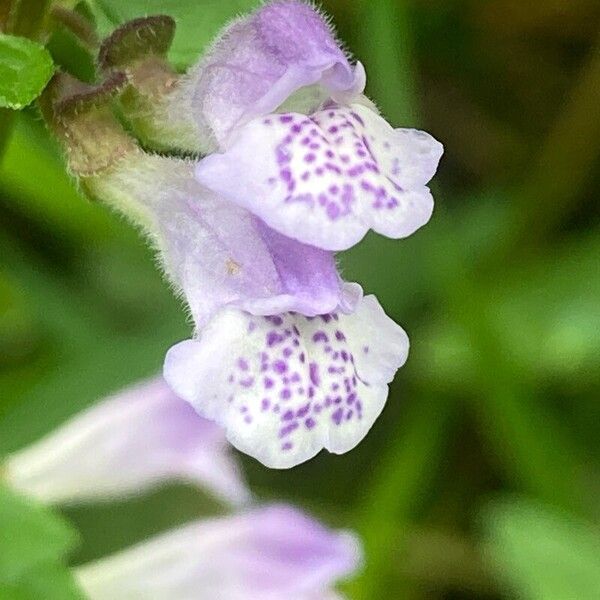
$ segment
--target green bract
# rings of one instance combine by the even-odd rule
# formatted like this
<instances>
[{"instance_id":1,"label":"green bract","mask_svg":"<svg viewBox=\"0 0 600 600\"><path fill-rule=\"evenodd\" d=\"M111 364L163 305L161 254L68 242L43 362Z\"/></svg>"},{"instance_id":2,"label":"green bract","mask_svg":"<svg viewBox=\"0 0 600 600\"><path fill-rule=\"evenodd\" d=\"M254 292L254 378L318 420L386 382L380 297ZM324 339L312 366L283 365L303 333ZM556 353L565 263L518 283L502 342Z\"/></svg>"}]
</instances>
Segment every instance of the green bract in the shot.
<instances>
[{"instance_id":1,"label":"green bract","mask_svg":"<svg viewBox=\"0 0 600 600\"><path fill-rule=\"evenodd\" d=\"M161 0L131 0L127 2L120 0L98 0L90 4L97 19L99 29L105 34L109 33L118 25L137 17L147 15L167 13L174 18L177 24L177 31L169 56L176 68L183 69L195 61L210 42L215 32L237 14L250 10L260 3L256 0L208 0L201 2L190 2L186 0L173 0L167 3Z\"/></svg>"}]
</instances>

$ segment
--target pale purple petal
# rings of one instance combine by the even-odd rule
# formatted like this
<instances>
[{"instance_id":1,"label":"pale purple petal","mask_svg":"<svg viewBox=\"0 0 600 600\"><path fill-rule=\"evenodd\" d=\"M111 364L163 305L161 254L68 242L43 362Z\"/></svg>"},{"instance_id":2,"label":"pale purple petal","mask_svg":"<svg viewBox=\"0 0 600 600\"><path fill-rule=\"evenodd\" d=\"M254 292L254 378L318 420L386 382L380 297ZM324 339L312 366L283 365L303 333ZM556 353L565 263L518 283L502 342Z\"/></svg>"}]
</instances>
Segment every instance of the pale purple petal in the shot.
<instances>
[{"instance_id":1,"label":"pale purple petal","mask_svg":"<svg viewBox=\"0 0 600 600\"><path fill-rule=\"evenodd\" d=\"M175 391L193 405L200 414L219 423L226 429L228 438L234 446L272 468L288 468L310 459L323 448L338 454L349 451L364 437L383 408L388 394L388 384L407 358L408 339L403 329L387 317L373 295L362 299L353 314L346 315L334 313L312 318L290 313L269 317L255 317L239 310L227 309L218 314L197 340L184 341L172 348L166 356L164 375Z\"/></svg>"},{"instance_id":2,"label":"pale purple petal","mask_svg":"<svg viewBox=\"0 0 600 600\"><path fill-rule=\"evenodd\" d=\"M332 97L340 101L353 99L364 90L365 74L361 64L352 67L340 46L335 40L330 26L309 4L296 1L270 2L253 13L234 22L223 31L211 49L183 84L183 95L190 98L192 114L201 132L209 131L214 137L219 148L225 146L230 132L236 127L257 116L273 112L295 92L308 86L315 86L314 99L306 108L313 111L325 98Z\"/></svg>"},{"instance_id":3,"label":"pale purple petal","mask_svg":"<svg viewBox=\"0 0 600 600\"><path fill-rule=\"evenodd\" d=\"M192 481L227 503L239 504L249 500L249 493L236 463L230 454L223 430L213 423L198 416L188 403L178 398L160 377L126 390L106 399L75 417L38 442L8 457L4 465L6 482L17 490L47 503L73 503L135 494L166 480Z\"/></svg>"},{"instance_id":4,"label":"pale purple petal","mask_svg":"<svg viewBox=\"0 0 600 600\"><path fill-rule=\"evenodd\" d=\"M157 156L136 157L102 179L102 185L111 188L107 194L125 198L118 206L127 214L134 214L149 230L158 249L166 275L186 300L197 327L203 326L215 311L227 304L255 314L271 314L287 311L296 311L309 316L345 307L341 282L332 254L286 237L272 230L248 211L221 198L205 188L193 178L193 162Z\"/></svg>"},{"instance_id":5,"label":"pale purple petal","mask_svg":"<svg viewBox=\"0 0 600 600\"><path fill-rule=\"evenodd\" d=\"M291 507L276 505L233 516L196 522L159 536L120 553L79 568L75 572L78 582L91 600L111 600L118 598L197 600L313 600L326 597L337 580L348 576L359 567L361 556L358 540L350 533L331 531L312 518Z\"/></svg>"},{"instance_id":6,"label":"pale purple petal","mask_svg":"<svg viewBox=\"0 0 600 600\"><path fill-rule=\"evenodd\" d=\"M197 165L196 176L202 184L224 197L253 212L270 226L283 234L308 244L329 250L344 250L356 244L370 228L391 238L404 238L426 223L432 214L433 200L427 184L435 172L443 150L441 144L424 132L410 129L394 129L383 119L367 107L356 104L349 107L335 106L308 116L297 113L274 115L254 120L238 130L230 148L225 153L209 155Z\"/></svg>"}]
</instances>

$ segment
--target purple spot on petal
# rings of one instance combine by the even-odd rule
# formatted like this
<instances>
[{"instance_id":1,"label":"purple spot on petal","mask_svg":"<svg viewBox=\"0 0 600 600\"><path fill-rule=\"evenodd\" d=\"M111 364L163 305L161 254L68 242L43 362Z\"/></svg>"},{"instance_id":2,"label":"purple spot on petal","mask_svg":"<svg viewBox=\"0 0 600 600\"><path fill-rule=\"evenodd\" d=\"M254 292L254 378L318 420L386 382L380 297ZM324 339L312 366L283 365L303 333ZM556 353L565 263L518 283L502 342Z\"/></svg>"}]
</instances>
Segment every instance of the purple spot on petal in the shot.
<instances>
[{"instance_id":1,"label":"purple spot on petal","mask_svg":"<svg viewBox=\"0 0 600 600\"><path fill-rule=\"evenodd\" d=\"M283 341L283 338L280 334L275 331L270 331L267 335L266 342L268 347L271 347Z\"/></svg>"},{"instance_id":2,"label":"purple spot on petal","mask_svg":"<svg viewBox=\"0 0 600 600\"><path fill-rule=\"evenodd\" d=\"M343 408L340 407L334 411L331 416L331 417L333 421L336 425L340 425L341 422L343 417L343 412L344 414Z\"/></svg>"},{"instance_id":3,"label":"purple spot on petal","mask_svg":"<svg viewBox=\"0 0 600 600\"><path fill-rule=\"evenodd\" d=\"M245 379L244 379L239 382L242 387L247 388L252 387L252 386L254 383L254 377L249 377Z\"/></svg>"},{"instance_id":4,"label":"purple spot on petal","mask_svg":"<svg viewBox=\"0 0 600 600\"><path fill-rule=\"evenodd\" d=\"M281 374L287 371L288 367L286 363L284 361L280 360L276 360L273 364L273 368L276 372Z\"/></svg>"},{"instance_id":5,"label":"purple spot on petal","mask_svg":"<svg viewBox=\"0 0 600 600\"><path fill-rule=\"evenodd\" d=\"M296 421L287 425L280 429L279 433L279 437L281 438L285 437L291 433L296 429L300 426L299 425Z\"/></svg>"},{"instance_id":6,"label":"purple spot on petal","mask_svg":"<svg viewBox=\"0 0 600 600\"><path fill-rule=\"evenodd\" d=\"M334 220L338 218L340 213L340 210L338 205L334 203L329 203L327 206L327 214L330 219Z\"/></svg>"},{"instance_id":7,"label":"purple spot on petal","mask_svg":"<svg viewBox=\"0 0 600 600\"><path fill-rule=\"evenodd\" d=\"M309 411L311 406L309 402L307 404L300 408L296 413L297 417L303 417L307 415Z\"/></svg>"}]
</instances>

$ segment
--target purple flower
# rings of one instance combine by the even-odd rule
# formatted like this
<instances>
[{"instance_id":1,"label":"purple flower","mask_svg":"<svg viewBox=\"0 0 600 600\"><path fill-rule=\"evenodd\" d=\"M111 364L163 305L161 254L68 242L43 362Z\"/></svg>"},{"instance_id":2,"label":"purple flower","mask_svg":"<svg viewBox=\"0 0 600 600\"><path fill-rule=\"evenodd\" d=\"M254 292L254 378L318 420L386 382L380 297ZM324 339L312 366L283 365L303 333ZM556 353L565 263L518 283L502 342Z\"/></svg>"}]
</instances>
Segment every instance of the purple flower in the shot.
<instances>
[{"instance_id":1,"label":"purple flower","mask_svg":"<svg viewBox=\"0 0 600 600\"><path fill-rule=\"evenodd\" d=\"M180 105L197 120L199 140L212 138L214 143L199 143L205 150L218 151L200 161L196 169L197 180L223 197L247 209L283 235L326 250L344 250L356 244L371 229L392 238L405 238L427 222L433 212L433 199L427 185L434 174L443 151L441 144L424 132L411 129L393 129L362 94L366 77L360 62L353 69L324 19L310 5L296 1L271 2L227 28L198 66L187 77L178 96Z\"/></svg>"},{"instance_id":2,"label":"purple flower","mask_svg":"<svg viewBox=\"0 0 600 600\"><path fill-rule=\"evenodd\" d=\"M163 374L174 390L203 416L221 424L233 445L271 467L287 468L307 460L323 449L339 454L350 450L364 437L385 405L389 383L408 356L408 338L402 329L386 316L374 296L363 298L360 286L341 282L332 252L352 247L371 229L395 239L407 236L429 221L434 205L428 185L442 154L442 146L428 134L410 129L393 129L362 94L366 76L360 62L353 66L335 39L328 23L308 4L294 0L270 2L226 28L203 59L170 93L165 112L194 117L199 150L214 152L195 162L145 154L137 148L100 176L86 178L85 186L129 215L148 232L158 249L166 275L188 304L196 327L195 336L168 351Z\"/></svg>"},{"instance_id":3,"label":"purple flower","mask_svg":"<svg viewBox=\"0 0 600 600\"><path fill-rule=\"evenodd\" d=\"M76 578L87 597L93 600L112 600L116 598L174 599L181 600L323 600L330 597L331 589L337 580L348 576L356 570L361 560L360 547L354 536L346 532L333 532L296 509L282 505L274 505L237 515L196 522L164 534L114 555L76 569Z\"/></svg>"},{"instance_id":4,"label":"purple flower","mask_svg":"<svg viewBox=\"0 0 600 600\"><path fill-rule=\"evenodd\" d=\"M236 130L229 148L223 154L213 154L200 161L196 168L196 176L201 183L225 198L251 211L280 233L308 244L329 250L342 250L353 246L371 229L392 238L405 238L428 221L433 211L433 198L426 184L434 174L443 151L441 144L424 132L411 129L394 129L376 113L361 104L342 106L334 104L309 116L298 113L287 113L258 118Z\"/></svg>"},{"instance_id":5,"label":"purple flower","mask_svg":"<svg viewBox=\"0 0 600 600\"><path fill-rule=\"evenodd\" d=\"M351 66L346 55L334 38L331 27L312 7L302 2L293 0L268 3L249 15L234 22L224 29L206 55L183 83L181 97L188 97L199 132L214 139L217 147L225 146L231 131L258 116L273 112L300 89L313 88L295 101L309 110L317 107L327 96L339 100L361 93L366 82L362 65Z\"/></svg>"},{"instance_id":6,"label":"purple flower","mask_svg":"<svg viewBox=\"0 0 600 600\"><path fill-rule=\"evenodd\" d=\"M254 314L276 314L281 312L296 311L309 316L340 309L346 311L353 310L352 298L343 293L343 288L332 253L290 239L271 229L248 211L221 198L198 183L193 176L193 161L146 155L139 151L102 177L93 181L93 192L110 202L141 225L149 234L158 250L165 273L178 292L185 298L197 327L202 327L222 306L234 306Z\"/></svg>"},{"instance_id":7,"label":"purple flower","mask_svg":"<svg viewBox=\"0 0 600 600\"><path fill-rule=\"evenodd\" d=\"M233 504L240 504L249 500L250 495L236 464L230 455L223 431L216 425L199 417L189 405L175 395L160 377L121 392L76 416L64 425L36 443L8 457L4 474L6 483L23 493L47 503L73 503L133 494L167 480L179 480L192 482L206 489L220 499Z\"/></svg>"},{"instance_id":8,"label":"purple flower","mask_svg":"<svg viewBox=\"0 0 600 600\"><path fill-rule=\"evenodd\" d=\"M222 310L201 333L198 339L185 341L173 347L166 356L164 376L178 395L190 402L202 416L214 420L225 428L228 440L237 448L272 468L288 468L310 459L324 448L337 454L349 451L364 437L383 408L388 394L388 384L408 356L408 339L403 329L387 317L374 296L367 296L359 302L354 313L348 315L332 313L313 318L291 313L268 317L257 317L235 309Z\"/></svg>"}]
</instances>

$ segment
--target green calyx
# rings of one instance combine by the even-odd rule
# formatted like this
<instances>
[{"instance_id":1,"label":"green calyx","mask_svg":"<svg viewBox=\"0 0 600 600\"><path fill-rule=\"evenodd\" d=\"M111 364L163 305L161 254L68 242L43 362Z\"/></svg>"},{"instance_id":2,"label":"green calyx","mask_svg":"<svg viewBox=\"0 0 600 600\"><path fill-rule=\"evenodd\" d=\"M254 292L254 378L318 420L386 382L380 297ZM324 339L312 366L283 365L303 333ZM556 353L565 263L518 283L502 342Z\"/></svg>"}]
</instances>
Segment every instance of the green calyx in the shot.
<instances>
[{"instance_id":1,"label":"green calyx","mask_svg":"<svg viewBox=\"0 0 600 600\"><path fill-rule=\"evenodd\" d=\"M40 99L40 107L45 120L66 149L69 166L73 174L79 177L88 177L102 173L116 164L126 156L138 151L138 145L123 129L113 113L112 106L114 98L118 96L127 84L127 78L124 73L114 72L98 85L90 85L83 83L64 73L56 74Z\"/></svg>"}]
</instances>

